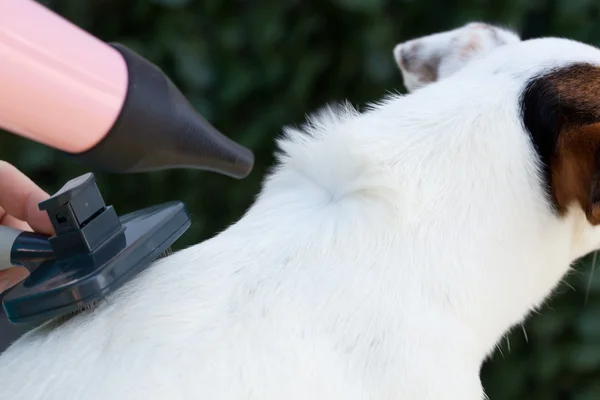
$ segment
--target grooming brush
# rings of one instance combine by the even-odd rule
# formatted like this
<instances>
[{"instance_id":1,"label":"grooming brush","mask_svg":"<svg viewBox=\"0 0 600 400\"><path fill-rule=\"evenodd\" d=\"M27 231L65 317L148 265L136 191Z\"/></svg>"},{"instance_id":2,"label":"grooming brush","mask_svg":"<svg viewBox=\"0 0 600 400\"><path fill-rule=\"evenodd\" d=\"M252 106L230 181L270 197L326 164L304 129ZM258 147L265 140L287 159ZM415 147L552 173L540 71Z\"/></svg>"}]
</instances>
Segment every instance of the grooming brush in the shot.
<instances>
[{"instance_id":1,"label":"grooming brush","mask_svg":"<svg viewBox=\"0 0 600 400\"><path fill-rule=\"evenodd\" d=\"M69 316L92 307L109 294L137 275L155 260L171 253L171 245L190 227L190 219L182 202L172 202L151 207L118 217L113 207L105 204L91 172L68 182L53 196L39 204L39 208L47 212L56 233L50 238L40 234L5 228L0 229L3 240L0 244L0 269L20 265L30 271L30 276L6 294L2 304L11 323L39 322L56 317Z\"/></svg>"}]
</instances>

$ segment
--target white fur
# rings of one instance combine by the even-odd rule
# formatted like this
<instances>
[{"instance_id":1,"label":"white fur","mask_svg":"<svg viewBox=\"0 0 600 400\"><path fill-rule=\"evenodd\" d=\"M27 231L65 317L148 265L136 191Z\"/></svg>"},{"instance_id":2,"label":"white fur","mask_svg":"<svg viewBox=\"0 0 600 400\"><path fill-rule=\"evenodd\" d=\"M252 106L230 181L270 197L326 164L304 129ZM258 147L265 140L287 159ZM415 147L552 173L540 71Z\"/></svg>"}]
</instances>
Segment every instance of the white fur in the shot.
<instances>
[{"instance_id":1,"label":"white fur","mask_svg":"<svg viewBox=\"0 0 600 400\"><path fill-rule=\"evenodd\" d=\"M403 75L404 84L408 91L412 92L435 81L443 79L450 76L461 69L467 64L477 59L485 56L500 46L517 43L521 40L517 33L505 28L479 22L473 22L452 30L436 33L399 43L395 46L393 52L395 60ZM424 69L425 66L434 71L436 76L434 80ZM413 61L408 65L402 61L403 54Z\"/></svg>"},{"instance_id":2,"label":"white fur","mask_svg":"<svg viewBox=\"0 0 600 400\"><path fill-rule=\"evenodd\" d=\"M163 259L92 311L58 326L51 324L26 334L0 357L0 398L15 400L126 400L177 399L236 400L243 399L480 400L485 397L479 379L480 366L506 332L545 300L576 259L600 247L600 229L592 228L576 206L563 220L555 216L543 196L536 158L519 116L518 98L528 77L577 60L600 64L600 50L569 40L548 38L505 45L447 78L404 97L393 96L361 113L348 107L327 109L300 130L288 129L280 143L280 163L268 177L255 203L238 222L213 238Z\"/></svg>"}]
</instances>

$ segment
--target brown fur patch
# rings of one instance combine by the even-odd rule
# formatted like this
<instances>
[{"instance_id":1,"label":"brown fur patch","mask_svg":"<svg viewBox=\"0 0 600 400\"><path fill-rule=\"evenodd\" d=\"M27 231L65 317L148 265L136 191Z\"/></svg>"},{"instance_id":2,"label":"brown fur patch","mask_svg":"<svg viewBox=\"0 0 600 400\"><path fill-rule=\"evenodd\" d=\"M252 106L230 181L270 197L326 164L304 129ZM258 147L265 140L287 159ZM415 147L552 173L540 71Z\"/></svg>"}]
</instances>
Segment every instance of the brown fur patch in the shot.
<instances>
[{"instance_id":1,"label":"brown fur patch","mask_svg":"<svg viewBox=\"0 0 600 400\"><path fill-rule=\"evenodd\" d=\"M417 41L408 46L401 49L399 63L404 69L419 76L420 80L424 82L432 82L437 80L437 72L440 62L439 56L433 56L428 59L422 59L420 53L423 44Z\"/></svg>"},{"instance_id":2,"label":"brown fur patch","mask_svg":"<svg viewBox=\"0 0 600 400\"><path fill-rule=\"evenodd\" d=\"M564 128L559 135L557 145L557 156L551 168L552 174L552 193L561 213L565 213L568 206L575 202L579 204L586 213L588 220L595 225L600 224L600 178L597 155L600 148L600 124L593 124L582 127Z\"/></svg>"},{"instance_id":3,"label":"brown fur patch","mask_svg":"<svg viewBox=\"0 0 600 400\"><path fill-rule=\"evenodd\" d=\"M558 70L543 78L551 88L555 103L552 107L556 113L555 124L556 133L554 155L550 165L551 180L550 184L552 195L560 213L564 214L572 203L578 203L586 213L589 222L595 225L600 224L600 85L600 67L580 64Z\"/></svg>"},{"instance_id":4,"label":"brown fur patch","mask_svg":"<svg viewBox=\"0 0 600 400\"><path fill-rule=\"evenodd\" d=\"M600 67L584 64L578 64L573 66L561 69L549 75L548 79L550 79L556 87L560 96L560 106L565 108L565 117L569 117L566 122L572 125L579 125L600 122Z\"/></svg>"},{"instance_id":5,"label":"brown fur patch","mask_svg":"<svg viewBox=\"0 0 600 400\"><path fill-rule=\"evenodd\" d=\"M437 69L439 66L439 61L438 59L423 63L419 69L418 67L418 73L420 77L423 82L433 82L437 80Z\"/></svg>"}]
</instances>

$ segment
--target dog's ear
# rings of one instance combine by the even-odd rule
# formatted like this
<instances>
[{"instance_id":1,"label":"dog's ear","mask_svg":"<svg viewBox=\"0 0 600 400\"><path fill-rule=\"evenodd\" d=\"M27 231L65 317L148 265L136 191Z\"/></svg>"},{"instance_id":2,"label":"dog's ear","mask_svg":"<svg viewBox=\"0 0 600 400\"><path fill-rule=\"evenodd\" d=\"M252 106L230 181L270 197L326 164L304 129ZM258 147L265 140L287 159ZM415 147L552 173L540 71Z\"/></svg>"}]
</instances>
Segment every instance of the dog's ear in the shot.
<instances>
[{"instance_id":1,"label":"dog's ear","mask_svg":"<svg viewBox=\"0 0 600 400\"><path fill-rule=\"evenodd\" d=\"M573 205L580 206L592 225L600 225L600 67L584 64L577 64L557 70L531 80L523 92L521 103L523 123L529 133L541 164L544 182L546 186L548 195L556 211L563 215Z\"/></svg>"},{"instance_id":2,"label":"dog's ear","mask_svg":"<svg viewBox=\"0 0 600 400\"><path fill-rule=\"evenodd\" d=\"M487 54L499 46L520 41L519 35L511 31L489 24L474 22L456 29L429 35L397 44L393 50L394 58L402 74L406 89L410 92L451 75L462 68L471 61Z\"/></svg>"}]
</instances>

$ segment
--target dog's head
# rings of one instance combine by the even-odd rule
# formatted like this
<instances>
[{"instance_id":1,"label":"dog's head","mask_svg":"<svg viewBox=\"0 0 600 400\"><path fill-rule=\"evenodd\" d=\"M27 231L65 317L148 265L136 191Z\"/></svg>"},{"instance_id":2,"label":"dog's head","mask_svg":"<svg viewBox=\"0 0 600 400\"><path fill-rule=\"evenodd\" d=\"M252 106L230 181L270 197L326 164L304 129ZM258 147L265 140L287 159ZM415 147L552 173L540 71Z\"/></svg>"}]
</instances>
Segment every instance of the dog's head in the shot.
<instances>
[{"instance_id":1,"label":"dog's head","mask_svg":"<svg viewBox=\"0 0 600 400\"><path fill-rule=\"evenodd\" d=\"M520 38L515 32L485 23L474 22L453 30L433 34L403 42L396 45L393 51L394 58L402 74L405 87L411 92L436 81L450 76L472 61L486 55L500 46L519 42Z\"/></svg>"},{"instance_id":2,"label":"dog's head","mask_svg":"<svg viewBox=\"0 0 600 400\"><path fill-rule=\"evenodd\" d=\"M517 123L529 137L541 171L541 179L551 206L559 217L565 216L574 208L581 211L589 224L599 231L600 219L600 49L575 41L559 38L544 38L521 41L516 34L493 26L476 23L454 30L409 41L396 46L394 54L410 92L456 75L461 80L480 79L485 90L485 80L500 76L507 83L516 87L518 95L505 100L515 105L519 115Z\"/></svg>"}]
</instances>

